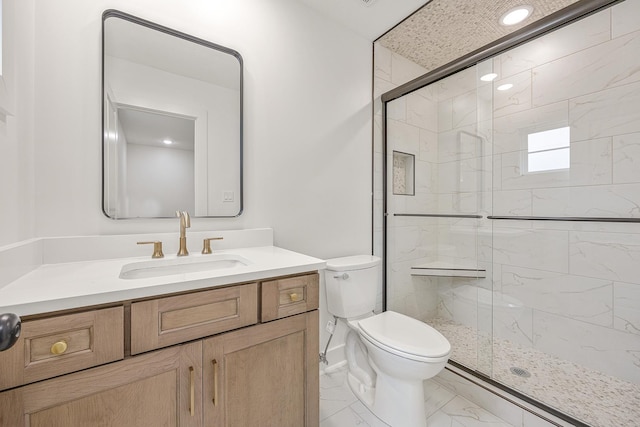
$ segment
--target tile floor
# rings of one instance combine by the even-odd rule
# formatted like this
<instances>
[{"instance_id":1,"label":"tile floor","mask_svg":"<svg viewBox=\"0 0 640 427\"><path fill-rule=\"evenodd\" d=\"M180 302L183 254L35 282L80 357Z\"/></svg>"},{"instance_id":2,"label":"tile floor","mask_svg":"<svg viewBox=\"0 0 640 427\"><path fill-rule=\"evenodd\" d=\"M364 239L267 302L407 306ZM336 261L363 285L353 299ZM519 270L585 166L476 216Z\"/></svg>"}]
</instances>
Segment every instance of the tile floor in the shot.
<instances>
[{"instance_id":1,"label":"tile floor","mask_svg":"<svg viewBox=\"0 0 640 427\"><path fill-rule=\"evenodd\" d=\"M323 373L320 377L320 427L388 427L385 423L376 418L355 396L351 391L346 381L346 367L327 373ZM436 378L425 381L427 427L513 427L512 424L507 423L479 406L456 394L438 382Z\"/></svg>"}]
</instances>

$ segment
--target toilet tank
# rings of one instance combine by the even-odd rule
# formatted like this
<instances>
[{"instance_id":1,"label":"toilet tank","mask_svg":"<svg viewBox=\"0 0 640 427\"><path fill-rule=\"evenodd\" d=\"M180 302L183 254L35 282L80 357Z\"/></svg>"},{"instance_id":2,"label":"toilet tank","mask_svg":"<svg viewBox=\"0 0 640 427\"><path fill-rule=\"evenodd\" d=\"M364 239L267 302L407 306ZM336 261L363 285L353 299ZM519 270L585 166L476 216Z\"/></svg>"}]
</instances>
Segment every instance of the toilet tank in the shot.
<instances>
[{"instance_id":1,"label":"toilet tank","mask_svg":"<svg viewBox=\"0 0 640 427\"><path fill-rule=\"evenodd\" d=\"M375 308L379 278L380 258L369 255L358 255L346 257L330 259L326 261L325 280L328 312L341 318L353 318L372 312Z\"/></svg>"}]
</instances>

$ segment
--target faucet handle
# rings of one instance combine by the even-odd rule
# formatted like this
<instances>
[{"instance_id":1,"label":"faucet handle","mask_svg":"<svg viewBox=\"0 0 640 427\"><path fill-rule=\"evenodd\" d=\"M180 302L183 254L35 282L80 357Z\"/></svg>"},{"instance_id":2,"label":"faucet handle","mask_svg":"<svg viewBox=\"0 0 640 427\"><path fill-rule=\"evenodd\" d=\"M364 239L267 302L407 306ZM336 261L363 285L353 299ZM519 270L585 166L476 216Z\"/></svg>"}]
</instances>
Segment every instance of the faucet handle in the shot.
<instances>
[{"instance_id":1,"label":"faucet handle","mask_svg":"<svg viewBox=\"0 0 640 427\"><path fill-rule=\"evenodd\" d=\"M203 239L203 247L202 254L211 254L212 252L211 248L210 243L213 240L223 240L223 237L215 237L211 238L207 238Z\"/></svg>"},{"instance_id":2,"label":"faucet handle","mask_svg":"<svg viewBox=\"0 0 640 427\"><path fill-rule=\"evenodd\" d=\"M153 244L154 246L153 255L152 253L152 258L163 258L164 256L162 249L162 242L160 241L146 241L142 242L137 242L138 245L147 244Z\"/></svg>"}]
</instances>

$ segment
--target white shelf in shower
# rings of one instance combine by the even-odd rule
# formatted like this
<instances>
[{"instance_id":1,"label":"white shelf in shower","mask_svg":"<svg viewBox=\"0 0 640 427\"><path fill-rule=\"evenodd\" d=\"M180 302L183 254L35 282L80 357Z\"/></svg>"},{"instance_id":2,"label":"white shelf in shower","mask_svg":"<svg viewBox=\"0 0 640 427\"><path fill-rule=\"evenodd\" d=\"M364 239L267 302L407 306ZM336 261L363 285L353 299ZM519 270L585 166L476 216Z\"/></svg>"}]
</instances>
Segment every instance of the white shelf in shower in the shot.
<instances>
[{"instance_id":1,"label":"white shelf in shower","mask_svg":"<svg viewBox=\"0 0 640 427\"><path fill-rule=\"evenodd\" d=\"M472 266L464 266L439 261L437 262L432 262L416 265L411 267L411 276L428 276L451 277L458 277L481 278L486 277L486 269L484 269Z\"/></svg>"}]
</instances>

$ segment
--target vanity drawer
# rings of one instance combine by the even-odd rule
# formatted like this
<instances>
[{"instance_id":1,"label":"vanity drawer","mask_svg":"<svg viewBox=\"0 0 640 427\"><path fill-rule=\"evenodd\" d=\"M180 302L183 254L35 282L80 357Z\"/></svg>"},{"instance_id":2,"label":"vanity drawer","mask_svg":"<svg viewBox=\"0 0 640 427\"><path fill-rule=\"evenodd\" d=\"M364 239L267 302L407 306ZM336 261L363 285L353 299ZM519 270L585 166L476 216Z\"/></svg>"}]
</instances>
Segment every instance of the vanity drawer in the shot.
<instances>
[{"instance_id":1,"label":"vanity drawer","mask_svg":"<svg viewBox=\"0 0 640 427\"><path fill-rule=\"evenodd\" d=\"M261 318L262 322L269 321L317 309L318 307L318 299L319 277L318 273L314 273L305 275L264 282L262 284L262 314Z\"/></svg>"},{"instance_id":2,"label":"vanity drawer","mask_svg":"<svg viewBox=\"0 0 640 427\"><path fill-rule=\"evenodd\" d=\"M0 389L12 387L41 380L122 359L124 355L124 320L123 307L116 307L23 322L21 335L17 343L7 351L0 353Z\"/></svg>"},{"instance_id":3,"label":"vanity drawer","mask_svg":"<svg viewBox=\"0 0 640 427\"><path fill-rule=\"evenodd\" d=\"M192 340L257 323L257 282L241 285L145 301L131 303L131 355Z\"/></svg>"}]
</instances>

